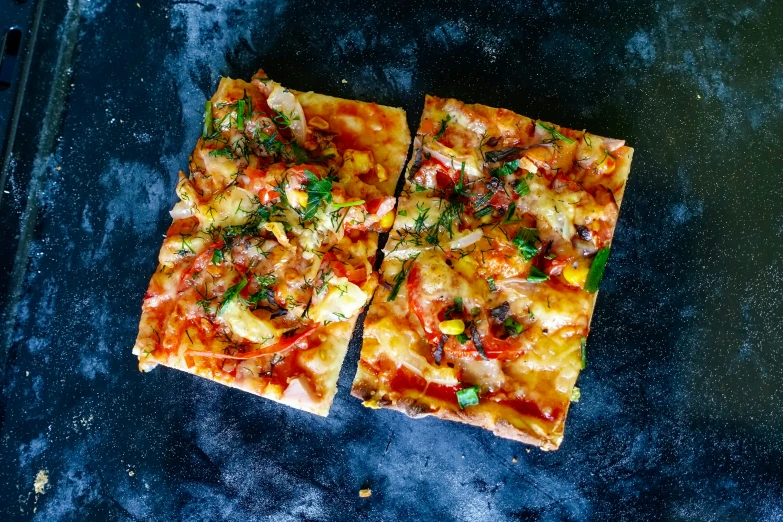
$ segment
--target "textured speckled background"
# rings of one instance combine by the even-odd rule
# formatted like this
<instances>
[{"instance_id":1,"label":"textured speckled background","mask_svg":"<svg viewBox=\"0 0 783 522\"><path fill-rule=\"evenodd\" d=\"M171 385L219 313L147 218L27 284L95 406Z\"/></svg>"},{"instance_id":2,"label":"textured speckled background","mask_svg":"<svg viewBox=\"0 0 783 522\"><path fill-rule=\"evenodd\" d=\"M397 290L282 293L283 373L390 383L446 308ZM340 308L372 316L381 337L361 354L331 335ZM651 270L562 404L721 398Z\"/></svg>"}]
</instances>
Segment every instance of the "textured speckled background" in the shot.
<instances>
[{"instance_id":1,"label":"textured speckled background","mask_svg":"<svg viewBox=\"0 0 783 522\"><path fill-rule=\"evenodd\" d=\"M431 3L238 1L37 0L20 6L6 0L0 10L0 25L29 24L35 6L45 3L17 135L0 204L1 279L4 296L2 431L0 442L0 519L7 520L545 520L783 520L783 260L783 3L675 0L623 2L504 1ZM348 355L331 415L324 420L168 369L140 375L131 352L142 300L174 199L174 183L200 131L201 108L222 75L247 78L260 65L285 86L404 107L415 129L425 92L488 104L629 141L637 152L588 347L588 367L579 379L583 400L571 409L562 450L547 454L470 427L429 419L413 421L393 412L367 410L348 394L358 355L356 343ZM6 133L14 89L0 94L2 132ZM41 469L49 475L44 492L36 495L32 484ZM371 499L357 497L361 487L373 488Z\"/></svg>"}]
</instances>

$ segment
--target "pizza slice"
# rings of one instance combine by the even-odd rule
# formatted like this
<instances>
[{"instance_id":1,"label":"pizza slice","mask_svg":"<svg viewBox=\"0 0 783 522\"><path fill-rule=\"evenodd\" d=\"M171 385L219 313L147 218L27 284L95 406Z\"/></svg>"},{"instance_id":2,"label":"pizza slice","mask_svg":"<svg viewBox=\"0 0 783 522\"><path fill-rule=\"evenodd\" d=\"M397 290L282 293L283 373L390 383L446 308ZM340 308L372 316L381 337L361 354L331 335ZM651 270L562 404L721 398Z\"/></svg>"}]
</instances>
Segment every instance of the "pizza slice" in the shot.
<instances>
[{"instance_id":1,"label":"pizza slice","mask_svg":"<svg viewBox=\"0 0 783 522\"><path fill-rule=\"evenodd\" d=\"M367 406L393 408L412 416L431 415L484 427L499 435L552 450L560 445L570 401L578 400L577 377L585 361L585 344L598 288L609 252L634 151L623 142L520 116L510 111L428 96L392 231L384 251L381 281L365 321L363 346L352 392Z\"/></svg>"},{"instance_id":2,"label":"pizza slice","mask_svg":"<svg viewBox=\"0 0 783 522\"><path fill-rule=\"evenodd\" d=\"M215 95L206 103L203 132L190 159L188 176L182 173L176 190L180 200L171 211L173 221L159 254L159 264L145 297L135 350L141 370L149 370L160 364L182 370L320 415L327 415L335 393L338 376L357 318L378 284L373 268L380 231L389 230L395 214L393 193L411 141L404 110L286 89L260 70L250 82L223 78Z\"/></svg>"}]
</instances>

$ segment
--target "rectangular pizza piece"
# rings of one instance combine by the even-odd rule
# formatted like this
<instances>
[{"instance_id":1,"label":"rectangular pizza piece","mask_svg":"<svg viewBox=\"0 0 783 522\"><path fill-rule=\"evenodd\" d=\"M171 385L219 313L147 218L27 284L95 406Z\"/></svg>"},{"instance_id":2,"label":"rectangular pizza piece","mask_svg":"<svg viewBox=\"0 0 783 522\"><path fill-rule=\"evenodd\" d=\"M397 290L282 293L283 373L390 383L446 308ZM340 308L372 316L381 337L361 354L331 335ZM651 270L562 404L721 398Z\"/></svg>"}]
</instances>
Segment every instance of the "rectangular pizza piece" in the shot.
<instances>
[{"instance_id":1,"label":"rectangular pizza piece","mask_svg":"<svg viewBox=\"0 0 783 522\"><path fill-rule=\"evenodd\" d=\"M499 435L552 450L560 447L568 405L578 392L574 385L584 362L584 348L600 280L608 255L634 150L623 142L535 120L501 109L427 96L423 116L381 269L381 282L366 317L362 353L352 392L367 406L393 408L412 416L431 415L484 427Z\"/></svg>"},{"instance_id":2,"label":"rectangular pizza piece","mask_svg":"<svg viewBox=\"0 0 783 522\"><path fill-rule=\"evenodd\" d=\"M285 89L260 70L250 82L223 78L215 95L206 103L203 132L190 159L188 176L181 173L177 191L180 200L171 212L173 221L159 254L159 264L145 296L137 341L133 350L145 372L161 364L321 415L327 414L335 394L338 376L356 321L378 283L373 268L380 231L388 230L393 222L394 192L411 141L405 114L401 109Z\"/></svg>"}]
</instances>

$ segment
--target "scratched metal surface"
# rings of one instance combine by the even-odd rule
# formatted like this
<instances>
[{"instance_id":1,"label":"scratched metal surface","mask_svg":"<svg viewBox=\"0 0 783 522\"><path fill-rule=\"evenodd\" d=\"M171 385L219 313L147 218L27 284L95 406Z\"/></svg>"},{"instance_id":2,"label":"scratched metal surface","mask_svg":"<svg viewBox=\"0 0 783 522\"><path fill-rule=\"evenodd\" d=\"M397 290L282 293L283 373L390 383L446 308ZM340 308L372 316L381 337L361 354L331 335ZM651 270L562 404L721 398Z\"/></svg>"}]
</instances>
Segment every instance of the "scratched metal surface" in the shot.
<instances>
[{"instance_id":1,"label":"scratched metal surface","mask_svg":"<svg viewBox=\"0 0 783 522\"><path fill-rule=\"evenodd\" d=\"M47 0L2 207L4 234L15 236L3 256L7 272L16 267L4 313L13 316L2 336L8 357L4 372L0 474L0 518L7 520L543 520L783 520L783 436L781 328L783 324L783 183L780 141L783 137L783 3L669 0L630 2L451 2L447 4L376 2L196 1ZM131 352L143 297L175 196L174 183L199 133L203 100L213 92L220 76L247 77L260 65L286 86L405 107L415 129L425 92L488 104L629 141L636 149L634 165L588 345L588 367L579 380L583 399L571 409L562 450L545 454L467 426L367 409L347 394L359 353L355 337L340 378L338 395L329 418L321 419L168 369L140 375ZM357 497L362 487L372 488L371 499Z\"/></svg>"}]
</instances>

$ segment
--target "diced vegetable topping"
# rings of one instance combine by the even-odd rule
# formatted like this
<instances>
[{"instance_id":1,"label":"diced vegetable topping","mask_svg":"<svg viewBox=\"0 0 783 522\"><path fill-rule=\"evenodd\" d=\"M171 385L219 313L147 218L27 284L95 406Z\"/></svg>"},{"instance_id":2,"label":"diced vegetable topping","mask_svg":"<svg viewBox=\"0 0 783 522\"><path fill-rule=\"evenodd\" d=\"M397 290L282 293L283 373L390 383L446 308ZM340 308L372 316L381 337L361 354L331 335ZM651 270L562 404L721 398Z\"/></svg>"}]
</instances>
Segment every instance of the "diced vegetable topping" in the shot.
<instances>
[{"instance_id":1,"label":"diced vegetable topping","mask_svg":"<svg viewBox=\"0 0 783 522\"><path fill-rule=\"evenodd\" d=\"M236 110L237 116L236 120L237 124L237 128L240 130L244 130L245 112L245 100L240 100L237 102L237 106Z\"/></svg>"},{"instance_id":2,"label":"diced vegetable topping","mask_svg":"<svg viewBox=\"0 0 783 522\"><path fill-rule=\"evenodd\" d=\"M213 134L214 130L213 129L212 102L210 101L206 101L205 105L204 116L204 121L202 133L202 137L206 138Z\"/></svg>"},{"instance_id":3,"label":"diced vegetable topping","mask_svg":"<svg viewBox=\"0 0 783 522\"><path fill-rule=\"evenodd\" d=\"M447 335L458 335L463 333L465 329L465 323L460 319L453 319L451 320L446 320L439 323L439 328L441 332Z\"/></svg>"},{"instance_id":4,"label":"diced vegetable topping","mask_svg":"<svg viewBox=\"0 0 783 522\"><path fill-rule=\"evenodd\" d=\"M519 167L519 160L512 160L514 161L504 163L500 168L494 169L490 169L490 175L498 177L504 177L513 174Z\"/></svg>"},{"instance_id":5,"label":"diced vegetable topping","mask_svg":"<svg viewBox=\"0 0 783 522\"><path fill-rule=\"evenodd\" d=\"M519 248L519 254L529 261L537 254L539 250L535 243L539 240L539 233L537 229L533 228L520 227L513 241L513 243Z\"/></svg>"},{"instance_id":6,"label":"diced vegetable topping","mask_svg":"<svg viewBox=\"0 0 783 522\"><path fill-rule=\"evenodd\" d=\"M495 281L493 277L489 277L488 279L487 277L487 281L491 292L495 292L497 291L497 287Z\"/></svg>"},{"instance_id":7,"label":"diced vegetable topping","mask_svg":"<svg viewBox=\"0 0 783 522\"><path fill-rule=\"evenodd\" d=\"M213 253L212 260L212 262L215 266L223 261L223 251L220 249L215 249Z\"/></svg>"},{"instance_id":8,"label":"diced vegetable topping","mask_svg":"<svg viewBox=\"0 0 783 522\"><path fill-rule=\"evenodd\" d=\"M527 282L541 282L549 280L549 276L536 267L535 266L531 266L530 272L527 278Z\"/></svg>"},{"instance_id":9,"label":"diced vegetable topping","mask_svg":"<svg viewBox=\"0 0 783 522\"><path fill-rule=\"evenodd\" d=\"M580 401L581 397L581 389L575 386L572 390L570 398L571 403L572 402L577 403Z\"/></svg>"},{"instance_id":10,"label":"diced vegetable topping","mask_svg":"<svg viewBox=\"0 0 783 522\"><path fill-rule=\"evenodd\" d=\"M469 406L475 405L479 404L479 386L472 386L474 387L465 388L457 391L456 395L460 408L463 409Z\"/></svg>"},{"instance_id":11,"label":"diced vegetable topping","mask_svg":"<svg viewBox=\"0 0 783 522\"><path fill-rule=\"evenodd\" d=\"M247 284L248 280L244 279L238 283L232 286L225 292L223 300L220 304L218 311L219 316L226 306L233 300L234 300L241 291Z\"/></svg>"},{"instance_id":12,"label":"diced vegetable topping","mask_svg":"<svg viewBox=\"0 0 783 522\"><path fill-rule=\"evenodd\" d=\"M521 333L523 329L523 325L518 322L512 317L508 316L503 323L503 325L506 330L510 335L517 336Z\"/></svg>"},{"instance_id":13,"label":"diced vegetable topping","mask_svg":"<svg viewBox=\"0 0 783 522\"><path fill-rule=\"evenodd\" d=\"M607 247L600 249L595 256L587 276L584 288L588 293L595 293L599 287L603 276L605 267L611 250Z\"/></svg>"},{"instance_id":14,"label":"diced vegetable topping","mask_svg":"<svg viewBox=\"0 0 783 522\"><path fill-rule=\"evenodd\" d=\"M515 192L520 196L524 196L530 193L530 188L524 178L521 178L514 188Z\"/></svg>"}]
</instances>

